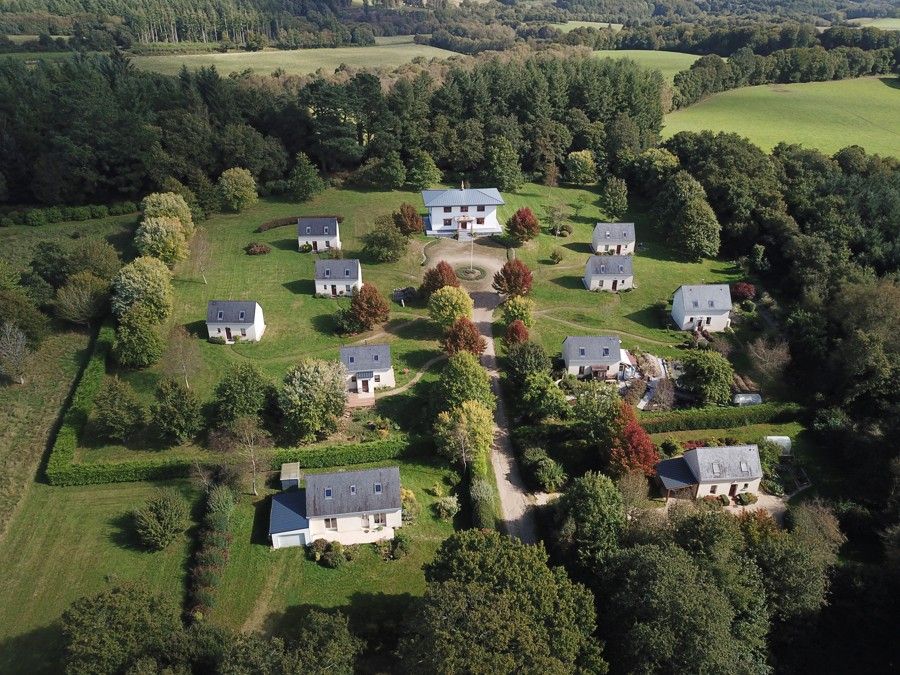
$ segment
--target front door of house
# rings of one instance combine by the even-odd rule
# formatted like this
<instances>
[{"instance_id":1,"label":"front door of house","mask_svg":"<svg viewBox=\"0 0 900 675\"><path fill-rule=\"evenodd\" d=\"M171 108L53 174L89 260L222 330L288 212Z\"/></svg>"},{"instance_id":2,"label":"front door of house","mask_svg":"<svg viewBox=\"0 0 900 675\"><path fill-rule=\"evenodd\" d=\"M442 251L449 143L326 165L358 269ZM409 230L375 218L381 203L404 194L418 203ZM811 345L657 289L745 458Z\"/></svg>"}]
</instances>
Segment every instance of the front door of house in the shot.
<instances>
[{"instance_id":1,"label":"front door of house","mask_svg":"<svg viewBox=\"0 0 900 675\"><path fill-rule=\"evenodd\" d=\"M361 385L363 394L364 393L368 393L369 391L369 380L367 379L363 379L365 380L361 380Z\"/></svg>"},{"instance_id":2,"label":"front door of house","mask_svg":"<svg viewBox=\"0 0 900 675\"><path fill-rule=\"evenodd\" d=\"M230 342L232 339L232 335L230 327L226 327L225 330L226 336L226 340Z\"/></svg>"},{"instance_id":3,"label":"front door of house","mask_svg":"<svg viewBox=\"0 0 900 675\"><path fill-rule=\"evenodd\" d=\"M618 282L618 280L613 280L612 285L612 290L615 291L617 290Z\"/></svg>"},{"instance_id":4,"label":"front door of house","mask_svg":"<svg viewBox=\"0 0 900 675\"><path fill-rule=\"evenodd\" d=\"M331 287L331 293L332 295L336 295L337 293L336 289L336 285L332 284Z\"/></svg>"},{"instance_id":5,"label":"front door of house","mask_svg":"<svg viewBox=\"0 0 900 675\"><path fill-rule=\"evenodd\" d=\"M461 229L466 230L467 228L468 223L466 220L462 220L461 222L460 220L460 225Z\"/></svg>"},{"instance_id":6,"label":"front door of house","mask_svg":"<svg viewBox=\"0 0 900 675\"><path fill-rule=\"evenodd\" d=\"M318 242L314 240L312 244L313 251L316 252L318 251Z\"/></svg>"},{"instance_id":7,"label":"front door of house","mask_svg":"<svg viewBox=\"0 0 900 675\"><path fill-rule=\"evenodd\" d=\"M729 495L730 497L734 497L736 493L738 488L737 484L731 484L729 491Z\"/></svg>"},{"instance_id":8,"label":"front door of house","mask_svg":"<svg viewBox=\"0 0 900 675\"><path fill-rule=\"evenodd\" d=\"M621 245L617 245L616 250L616 254L621 254Z\"/></svg>"}]
</instances>

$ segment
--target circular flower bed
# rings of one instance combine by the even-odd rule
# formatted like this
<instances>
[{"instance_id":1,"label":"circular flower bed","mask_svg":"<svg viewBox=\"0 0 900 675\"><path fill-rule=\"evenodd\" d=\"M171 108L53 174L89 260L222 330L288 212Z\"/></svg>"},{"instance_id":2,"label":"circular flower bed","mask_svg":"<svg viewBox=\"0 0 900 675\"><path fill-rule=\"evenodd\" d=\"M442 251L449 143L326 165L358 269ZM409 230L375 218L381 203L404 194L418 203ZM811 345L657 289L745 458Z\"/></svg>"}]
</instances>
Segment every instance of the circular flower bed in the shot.
<instances>
[{"instance_id":1,"label":"circular flower bed","mask_svg":"<svg viewBox=\"0 0 900 675\"><path fill-rule=\"evenodd\" d=\"M459 279L465 281L475 281L483 279L487 274L486 270L480 267L474 266L470 268L467 264L454 269Z\"/></svg>"}]
</instances>

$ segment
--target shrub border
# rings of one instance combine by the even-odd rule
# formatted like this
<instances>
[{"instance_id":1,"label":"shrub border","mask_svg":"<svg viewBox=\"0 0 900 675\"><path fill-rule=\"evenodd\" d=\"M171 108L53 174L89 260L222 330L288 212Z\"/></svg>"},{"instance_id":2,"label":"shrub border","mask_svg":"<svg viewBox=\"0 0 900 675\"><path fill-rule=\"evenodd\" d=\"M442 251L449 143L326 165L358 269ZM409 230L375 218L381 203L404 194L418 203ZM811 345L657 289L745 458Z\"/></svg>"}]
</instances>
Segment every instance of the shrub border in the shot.
<instances>
[{"instance_id":1,"label":"shrub border","mask_svg":"<svg viewBox=\"0 0 900 675\"><path fill-rule=\"evenodd\" d=\"M782 423L794 421L800 417L803 411L802 406L794 403L782 403L772 402L753 406L737 407L708 408L679 411L640 414L639 421L646 431L651 434L665 432L725 428L764 423Z\"/></svg>"}]
</instances>

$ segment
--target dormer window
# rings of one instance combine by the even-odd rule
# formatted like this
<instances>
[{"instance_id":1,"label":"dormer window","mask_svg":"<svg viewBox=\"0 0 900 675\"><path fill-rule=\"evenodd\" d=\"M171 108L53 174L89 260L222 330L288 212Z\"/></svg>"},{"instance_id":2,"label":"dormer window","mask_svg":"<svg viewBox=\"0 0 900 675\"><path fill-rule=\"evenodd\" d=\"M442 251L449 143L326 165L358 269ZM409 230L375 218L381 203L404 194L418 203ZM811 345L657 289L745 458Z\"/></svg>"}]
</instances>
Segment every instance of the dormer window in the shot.
<instances>
[{"instance_id":1,"label":"dormer window","mask_svg":"<svg viewBox=\"0 0 900 675\"><path fill-rule=\"evenodd\" d=\"M583 357L585 354L586 353L584 348L579 348L579 355Z\"/></svg>"},{"instance_id":2,"label":"dormer window","mask_svg":"<svg viewBox=\"0 0 900 675\"><path fill-rule=\"evenodd\" d=\"M331 487L325 487L324 490L324 498L327 500L332 500L333 498L333 491Z\"/></svg>"},{"instance_id":3,"label":"dormer window","mask_svg":"<svg viewBox=\"0 0 900 675\"><path fill-rule=\"evenodd\" d=\"M326 278L330 277L330 269L325 268L325 276Z\"/></svg>"},{"instance_id":4,"label":"dormer window","mask_svg":"<svg viewBox=\"0 0 900 675\"><path fill-rule=\"evenodd\" d=\"M718 461L714 461L711 466L713 475L719 477L722 473L722 466Z\"/></svg>"},{"instance_id":5,"label":"dormer window","mask_svg":"<svg viewBox=\"0 0 900 675\"><path fill-rule=\"evenodd\" d=\"M310 226L306 226L306 233L307 235L311 234L311 228Z\"/></svg>"},{"instance_id":6,"label":"dormer window","mask_svg":"<svg viewBox=\"0 0 900 675\"><path fill-rule=\"evenodd\" d=\"M713 300L709 300L708 302L708 306L711 308L714 308L714 302Z\"/></svg>"},{"instance_id":7,"label":"dormer window","mask_svg":"<svg viewBox=\"0 0 900 675\"><path fill-rule=\"evenodd\" d=\"M606 231L606 238L611 238L611 233L610 231Z\"/></svg>"},{"instance_id":8,"label":"dormer window","mask_svg":"<svg viewBox=\"0 0 900 675\"><path fill-rule=\"evenodd\" d=\"M350 269L348 268L346 269L345 270L345 277L350 277Z\"/></svg>"},{"instance_id":9,"label":"dormer window","mask_svg":"<svg viewBox=\"0 0 900 675\"><path fill-rule=\"evenodd\" d=\"M373 356L373 360L376 362L380 361L379 360L379 356L380 355L376 354Z\"/></svg>"},{"instance_id":10,"label":"dormer window","mask_svg":"<svg viewBox=\"0 0 900 675\"><path fill-rule=\"evenodd\" d=\"M350 492L351 496L355 496L356 494L357 488L356 490L356 485L350 485Z\"/></svg>"},{"instance_id":11,"label":"dormer window","mask_svg":"<svg viewBox=\"0 0 900 675\"><path fill-rule=\"evenodd\" d=\"M239 314L239 320L242 321L245 319L245 311L240 311Z\"/></svg>"},{"instance_id":12,"label":"dormer window","mask_svg":"<svg viewBox=\"0 0 900 675\"><path fill-rule=\"evenodd\" d=\"M628 237L628 235L626 231L623 231L622 233L623 239L627 239Z\"/></svg>"},{"instance_id":13,"label":"dormer window","mask_svg":"<svg viewBox=\"0 0 900 675\"><path fill-rule=\"evenodd\" d=\"M600 268L600 273L602 274L606 272L606 267L605 265L601 265Z\"/></svg>"},{"instance_id":14,"label":"dormer window","mask_svg":"<svg viewBox=\"0 0 900 675\"><path fill-rule=\"evenodd\" d=\"M619 268L620 273L624 273L624 266L622 265L620 265Z\"/></svg>"},{"instance_id":15,"label":"dormer window","mask_svg":"<svg viewBox=\"0 0 900 675\"><path fill-rule=\"evenodd\" d=\"M692 303L692 307L697 308L699 308L699 301L697 300L693 300Z\"/></svg>"},{"instance_id":16,"label":"dormer window","mask_svg":"<svg viewBox=\"0 0 900 675\"><path fill-rule=\"evenodd\" d=\"M217 313L217 320L223 320L224 314L223 310L219 310Z\"/></svg>"},{"instance_id":17,"label":"dormer window","mask_svg":"<svg viewBox=\"0 0 900 675\"><path fill-rule=\"evenodd\" d=\"M742 460L740 463L741 472L748 473L751 471L747 462Z\"/></svg>"},{"instance_id":18,"label":"dormer window","mask_svg":"<svg viewBox=\"0 0 900 675\"><path fill-rule=\"evenodd\" d=\"M610 352L609 348L605 347L603 349L603 355L604 357L608 357Z\"/></svg>"},{"instance_id":19,"label":"dormer window","mask_svg":"<svg viewBox=\"0 0 900 675\"><path fill-rule=\"evenodd\" d=\"M382 492L382 484L380 483L375 483L374 486L374 493L377 494L381 494Z\"/></svg>"},{"instance_id":20,"label":"dormer window","mask_svg":"<svg viewBox=\"0 0 900 675\"><path fill-rule=\"evenodd\" d=\"M349 356L349 363L352 364L355 362L355 357L353 356Z\"/></svg>"}]
</instances>

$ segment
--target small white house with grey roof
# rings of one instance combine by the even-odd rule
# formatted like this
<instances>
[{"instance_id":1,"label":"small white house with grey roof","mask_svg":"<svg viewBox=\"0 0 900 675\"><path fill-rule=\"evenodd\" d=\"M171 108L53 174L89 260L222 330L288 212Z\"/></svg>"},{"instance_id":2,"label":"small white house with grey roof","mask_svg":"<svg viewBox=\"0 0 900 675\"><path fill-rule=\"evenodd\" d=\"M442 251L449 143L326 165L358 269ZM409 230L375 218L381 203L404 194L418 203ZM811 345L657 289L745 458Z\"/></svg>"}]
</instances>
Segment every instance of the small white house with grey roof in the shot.
<instances>
[{"instance_id":1,"label":"small white house with grey roof","mask_svg":"<svg viewBox=\"0 0 900 675\"><path fill-rule=\"evenodd\" d=\"M309 246L313 252L324 251L341 248L338 219L334 217L299 217L297 221L297 230L298 246L301 250L304 246Z\"/></svg>"},{"instance_id":2,"label":"small white house with grey roof","mask_svg":"<svg viewBox=\"0 0 900 675\"><path fill-rule=\"evenodd\" d=\"M668 495L686 490L695 498L720 495L724 494L732 498L740 493L758 493L760 482L763 476L757 444L740 446L704 447L688 450L680 457L664 460L656 465L657 475Z\"/></svg>"},{"instance_id":3,"label":"small white house with grey roof","mask_svg":"<svg viewBox=\"0 0 900 675\"><path fill-rule=\"evenodd\" d=\"M634 283L633 262L633 257L628 255L593 255L588 260L585 266L585 272L583 282L586 288L591 291L601 291L616 292L633 288Z\"/></svg>"},{"instance_id":4,"label":"small white house with grey roof","mask_svg":"<svg viewBox=\"0 0 900 675\"><path fill-rule=\"evenodd\" d=\"M592 237L592 248L595 254L629 255L635 252L636 239L634 223L597 223L594 229Z\"/></svg>"},{"instance_id":5,"label":"small white house with grey roof","mask_svg":"<svg viewBox=\"0 0 900 675\"><path fill-rule=\"evenodd\" d=\"M259 341L266 328L262 308L256 301L213 300L208 302L206 326L207 325L209 339L220 338L227 344L231 344L236 341Z\"/></svg>"},{"instance_id":6,"label":"small white house with grey roof","mask_svg":"<svg viewBox=\"0 0 900 675\"><path fill-rule=\"evenodd\" d=\"M274 549L309 545L317 539L340 542L345 545L369 543L393 538L397 528L402 527L402 514L399 467L385 467L358 471L312 474L305 476L305 486L290 489L273 495L270 514L269 535Z\"/></svg>"},{"instance_id":7,"label":"small white house with grey roof","mask_svg":"<svg viewBox=\"0 0 900 675\"><path fill-rule=\"evenodd\" d=\"M347 388L349 392L358 394L362 397L374 397L375 389L395 386L395 377L391 359L390 347L386 344L374 344L368 345L340 347L340 360L346 366L348 373Z\"/></svg>"},{"instance_id":8,"label":"small white house with grey roof","mask_svg":"<svg viewBox=\"0 0 900 675\"><path fill-rule=\"evenodd\" d=\"M626 353L623 361L623 353L620 338L609 336L568 336L564 341L562 347L562 356L566 372L581 378L590 377L605 379L615 379L623 371L626 364L630 365Z\"/></svg>"},{"instance_id":9,"label":"small white house with grey roof","mask_svg":"<svg viewBox=\"0 0 900 675\"><path fill-rule=\"evenodd\" d=\"M351 295L360 290L363 284L360 260L356 259L324 259L315 261L315 294L320 295L336 296Z\"/></svg>"},{"instance_id":10,"label":"small white house with grey roof","mask_svg":"<svg viewBox=\"0 0 900 675\"><path fill-rule=\"evenodd\" d=\"M730 312L732 308L731 296L729 286L724 284L707 284L703 285L684 285L678 288L673 296L671 317L680 330L702 330L712 332L718 332L727 329L730 325Z\"/></svg>"},{"instance_id":11,"label":"small white house with grey roof","mask_svg":"<svg viewBox=\"0 0 900 675\"><path fill-rule=\"evenodd\" d=\"M421 194L429 216L426 222L426 233L437 236L451 236L461 234L467 234L476 236L502 233L502 228L497 216L497 207L505 203L497 188L469 188L465 189L425 190Z\"/></svg>"}]
</instances>

